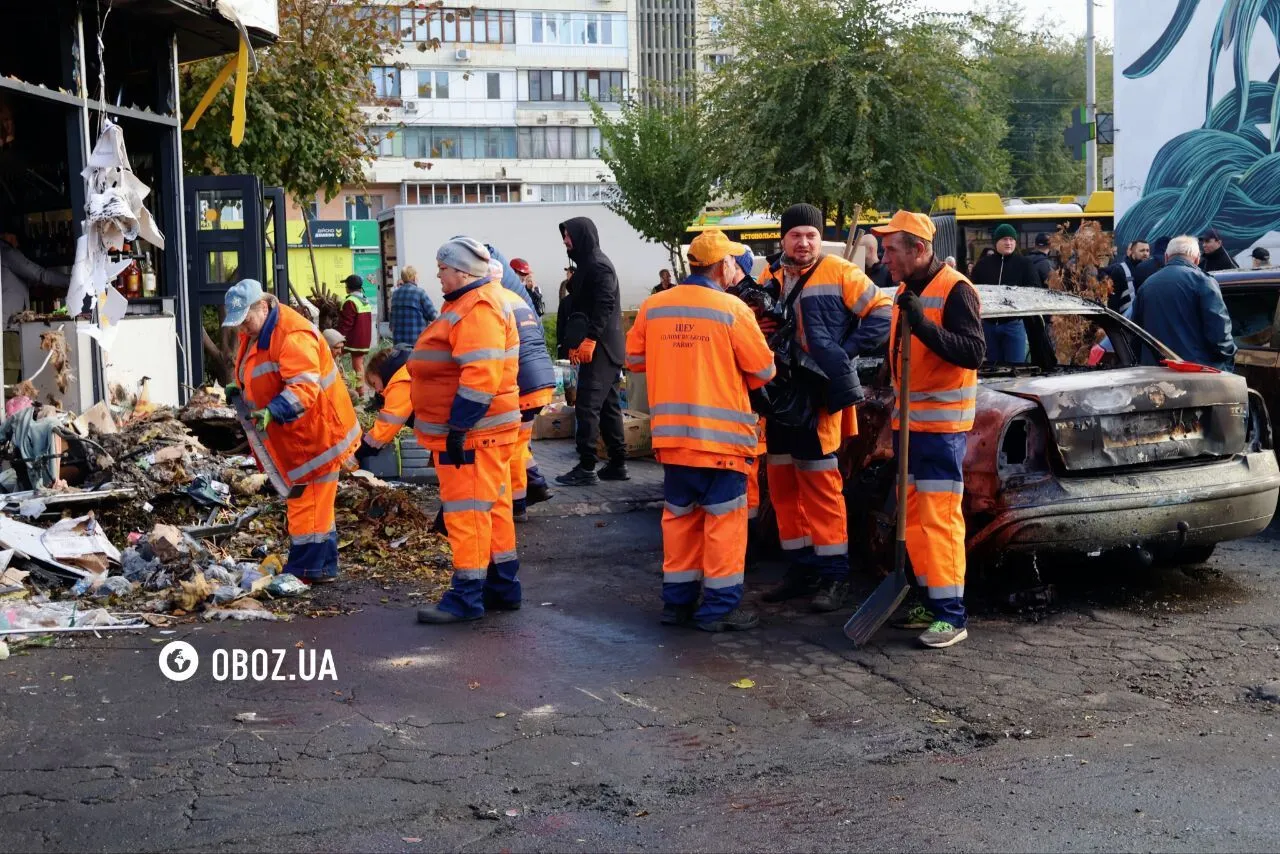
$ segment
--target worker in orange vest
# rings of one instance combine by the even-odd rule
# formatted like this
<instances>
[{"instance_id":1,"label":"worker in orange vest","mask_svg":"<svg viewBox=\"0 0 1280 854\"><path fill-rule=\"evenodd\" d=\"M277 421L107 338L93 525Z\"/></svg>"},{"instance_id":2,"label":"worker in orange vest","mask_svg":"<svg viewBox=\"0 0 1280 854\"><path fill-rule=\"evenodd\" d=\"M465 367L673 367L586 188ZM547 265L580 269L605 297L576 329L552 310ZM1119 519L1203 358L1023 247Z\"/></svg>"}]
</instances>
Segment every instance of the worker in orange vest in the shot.
<instances>
[{"instance_id":1,"label":"worker in orange vest","mask_svg":"<svg viewBox=\"0 0 1280 854\"><path fill-rule=\"evenodd\" d=\"M440 315L420 336L409 359L415 433L421 445L435 452L444 521L452 551L454 570L451 587L437 605L417 611L420 623L453 623L479 619L488 610L515 610L521 606L521 591L510 482L510 462L517 443L521 418L517 383L519 335L515 317L503 298L502 286L489 275L491 257L484 245L469 237L455 237L437 251L437 268L445 299Z\"/></svg>"},{"instance_id":2,"label":"worker in orange vest","mask_svg":"<svg viewBox=\"0 0 1280 854\"><path fill-rule=\"evenodd\" d=\"M759 617L740 608L744 587L744 567L747 531L747 471L757 449L756 415L752 407L752 390L760 389L775 376L773 357L749 307L723 290L737 279L735 256L746 250L716 229L707 229L692 242L688 254L693 273L678 285L650 296L642 303L626 343L628 369L647 373L653 448L664 467L663 560L663 624L692 625L709 632L751 629Z\"/></svg>"},{"instance_id":3,"label":"worker in orange vest","mask_svg":"<svg viewBox=\"0 0 1280 854\"><path fill-rule=\"evenodd\" d=\"M311 322L264 291L256 280L242 280L226 292L224 327L239 327L239 345L235 365L235 382L228 389L229 396L243 395L262 434L272 462L288 483L307 485L301 496L287 501L287 521L291 544L286 570L309 584L332 581L338 576L338 548L334 508L340 469L356 448L361 428L327 342Z\"/></svg>"},{"instance_id":4,"label":"worker in orange vest","mask_svg":"<svg viewBox=\"0 0 1280 854\"><path fill-rule=\"evenodd\" d=\"M758 443L756 456L748 461L747 482L747 500L749 532L748 538L747 561L749 567L759 552L760 533L758 520L761 502L761 489L760 480L763 470L767 451L765 430L766 420L761 415L757 421L757 431ZM725 291L741 299L751 308L766 339L777 329L777 322L767 314L767 307L759 297L762 291L753 278L755 255L749 247L744 252L734 257L739 269L733 272L735 280Z\"/></svg>"},{"instance_id":5,"label":"worker in orange vest","mask_svg":"<svg viewBox=\"0 0 1280 854\"><path fill-rule=\"evenodd\" d=\"M894 622L901 628L925 628L918 640L927 647L944 649L967 638L964 588L966 569L963 469L967 433L974 424L977 394L977 373L986 352L978 293L963 275L939 259L933 252L934 224L928 215L899 211L887 225L873 230L884 238L885 260L898 287L890 342L890 362L895 388L901 367L899 331L902 315L908 316L911 330L911 346L906 547L918 587L926 590L926 601L909 604L904 616ZM899 427L898 409L893 412L893 430Z\"/></svg>"},{"instance_id":6,"label":"worker in orange vest","mask_svg":"<svg viewBox=\"0 0 1280 854\"><path fill-rule=\"evenodd\" d=\"M407 350L385 349L370 358L365 367L365 382L376 394L381 395L382 403L374 424L365 434L355 455L358 463L362 465L394 441L402 428L411 422L413 417L413 406L411 396L411 379L407 363L409 355Z\"/></svg>"},{"instance_id":7,"label":"worker in orange vest","mask_svg":"<svg viewBox=\"0 0 1280 854\"><path fill-rule=\"evenodd\" d=\"M857 433L854 405L864 397L857 371L857 356L882 353L889 329L892 299L881 293L860 268L842 258L821 253L824 216L814 205L798 204L786 209L781 218L783 253L762 278L762 284L773 290L795 323L785 341L771 341L780 353L780 368L786 366L793 400L808 404L769 413L766 427L768 483L778 522L780 541L791 560L784 582L764 595L765 601L775 602L814 593L810 606L815 611L837 610L848 597L849 552L846 507L836 453L846 438Z\"/></svg>"}]
</instances>

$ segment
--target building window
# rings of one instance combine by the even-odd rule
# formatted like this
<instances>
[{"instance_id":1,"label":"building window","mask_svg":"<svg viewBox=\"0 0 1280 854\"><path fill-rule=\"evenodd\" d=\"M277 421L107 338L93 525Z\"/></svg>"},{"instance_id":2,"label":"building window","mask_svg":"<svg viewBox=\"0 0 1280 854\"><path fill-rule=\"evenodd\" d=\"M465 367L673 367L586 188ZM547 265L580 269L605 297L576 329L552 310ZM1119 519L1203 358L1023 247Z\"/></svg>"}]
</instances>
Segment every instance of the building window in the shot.
<instances>
[{"instance_id":1,"label":"building window","mask_svg":"<svg viewBox=\"0 0 1280 854\"><path fill-rule=\"evenodd\" d=\"M367 220L374 219L383 209L383 196L345 195L344 201L346 220Z\"/></svg>"},{"instance_id":2,"label":"building window","mask_svg":"<svg viewBox=\"0 0 1280 854\"><path fill-rule=\"evenodd\" d=\"M625 16L620 14L610 14L554 12L534 12L532 16L532 41L539 44L625 46L626 37Z\"/></svg>"},{"instance_id":3,"label":"building window","mask_svg":"<svg viewBox=\"0 0 1280 854\"><path fill-rule=\"evenodd\" d=\"M456 127L431 126L382 129L381 133L386 135L378 145L378 156L435 159L486 159L515 158L517 154L517 132L515 127Z\"/></svg>"},{"instance_id":4,"label":"building window","mask_svg":"<svg viewBox=\"0 0 1280 854\"><path fill-rule=\"evenodd\" d=\"M417 9L403 8L400 12L399 24L401 39L411 42L429 42L436 40L442 43L476 43L515 44L515 10L490 10L466 8L435 8Z\"/></svg>"},{"instance_id":5,"label":"building window","mask_svg":"<svg viewBox=\"0 0 1280 854\"><path fill-rule=\"evenodd\" d=\"M425 99L433 98L440 99L449 99L449 72L442 72L418 71L418 97Z\"/></svg>"},{"instance_id":6,"label":"building window","mask_svg":"<svg viewBox=\"0 0 1280 854\"><path fill-rule=\"evenodd\" d=\"M432 205L503 204L520 202L522 197L521 185L517 183L460 183L430 183L408 184L406 188L406 196L409 204Z\"/></svg>"},{"instance_id":7,"label":"building window","mask_svg":"<svg viewBox=\"0 0 1280 854\"><path fill-rule=\"evenodd\" d=\"M714 36L719 36L723 30L723 20L717 16L713 15L708 18L707 24L709 33Z\"/></svg>"},{"instance_id":8,"label":"building window","mask_svg":"<svg viewBox=\"0 0 1280 854\"><path fill-rule=\"evenodd\" d=\"M731 56L724 54L711 54L706 56L705 60L706 64L706 70L711 71L728 64L731 60Z\"/></svg>"},{"instance_id":9,"label":"building window","mask_svg":"<svg viewBox=\"0 0 1280 854\"><path fill-rule=\"evenodd\" d=\"M500 74L495 72L489 72L486 77L487 87L487 99L501 99L501 81Z\"/></svg>"},{"instance_id":10,"label":"building window","mask_svg":"<svg viewBox=\"0 0 1280 854\"><path fill-rule=\"evenodd\" d=\"M371 68L369 74L374 87L375 96L379 99L397 99L401 97L401 85L400 70L393 66L380 66Z\"/></svg>"},{"instance_id":11,"label":"building window","mask_svg":"<svg viewBox=\"0 0 1280 854\"><path fill-rule=\"evenodd\" d=\"M592 127L526 127L519 129L518 144L518 157L526 159L595 159L598 155L601 144L600 129Z\"/></svg>"},{"instance_id":12,"label":"building window","mask_svg":"<svg viewBox=\"0 0 1280 854\"><path fill-rule=\"evenodd\" d=\"M615 102L624 100L626 87L626 73L621 71L565 71L531 70L523 72L527 77L527 87L530 101L582 101L587 96L603 102Z\"/></svg>"},{"instance_id":13,"label":"building window","mask_svg":"<svg viewBox=\"0 0 1280 854\"><path fill-rule=\"evenodd\" d=\"M616 185L599 183L592 184L530 184L526 189L526 197L528 201L543 202L577 202L590 201L601 202L608 201L616 190Z\"/></svg>"}]
</instances>

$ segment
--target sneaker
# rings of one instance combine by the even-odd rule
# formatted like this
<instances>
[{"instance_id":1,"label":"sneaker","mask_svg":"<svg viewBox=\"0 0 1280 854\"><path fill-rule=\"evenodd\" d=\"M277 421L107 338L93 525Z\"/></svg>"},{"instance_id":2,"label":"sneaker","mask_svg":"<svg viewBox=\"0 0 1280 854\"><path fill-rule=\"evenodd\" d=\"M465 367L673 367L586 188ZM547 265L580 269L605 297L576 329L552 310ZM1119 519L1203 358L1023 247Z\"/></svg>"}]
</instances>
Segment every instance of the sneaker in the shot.
<instances>
[{"instance_id":1,"label":"sneaker","mask_svg":"<svg viewBox=\"0 0 1280 854\"><path fill-rule=\"evenodd\" d=\"M530 484L527 488L527 495L526 500L528 505L544 502L553 497L555 493L550 490L546 485L536 485Z\"/></svg>"},{"instance_id":2,"label":"sneaker","mask_svg":"<svg viewBox=\"0 0 1280 854\"><path fill-rule=\"evenodd\" d=\"M617 462L612 462L600 469L598 473L598 479L608 481L626 481L631 479L625 461L619 461Z\"/></svg>"},{"instance_id":3,"label":"sneaker","mask_svg":"<svg viewBox=\"0 0 1280 854\"><path fill-rule=\"evenodd\" d=\"M759 615L739 609L734 610L717 620L700 622L696 623L698 629L709 632L742 631L748 630L757 626L759 622Z\"/></svg>"},{"instance_id":4,"label":"sneaker","mask_svg":"<svg viewBox=\"0 0 1280 854\"><path fill-rule=\"evenodd\" d=\"M889 624L894 628L911 630L926 629L930 628L935 621L935 617L928 607L922 604L917 604L907 610L905 614L892 620Z\"/></svg>"},{"instance_id":5,"label":"sneaker","mask_svg":"<svg viewBox=\"0 0 1280 854\"><path fill-rule=\"evenodd\" d=\"M575 467L568 472L555 478L558 483L568 486L589 486L598 484L599 478L594 470L586 469L579 465Z\"/></svg>"},{"instance_id":6,"label":"sneaker","mask_svg":"<svg viewBox=\"0 0 1280 854\"><path fill-rule=\"evenodd\" d=\"M814 594L818 586L818 580L811 575L788 574L782 582L764 593L761 598L764 602L777 603Z\"/></svg>"},{"instance_id":7,"label":"sneaker","mask_svg":"<svg viewBox=\"0 0 1280 854\"><path fill-rule=\"evenodd\" d=\"M696 610L696 605L677 606L668 604L663 607L660 624L674 626L686 626L693 624L693 616Z\"/></svg>"},{"instance_id":8,"label":"sneaker","mask_svg":"<svg viewBox=\"0 0 1280 854\"><path fill-rule=\"evenodd\" d=\"M478 620L482 615L468 616L460 616L441 609L437 605L417 610L417 621L421 623L436 624L442 624L455 623Z\"/></svg>"},{"instance_id":9,"label":"sneaker","mask_svg":"<svg viewBox=\"0 0 1280 854\"><path fill-rule=\"evenodd\" d=\"M967 638L967 628L956 628L951 624L941 620L936 620L924 633L920 635L918 639L924 646L932 648L946 648L961 642Z\"/></svg>"},{"instance_id":10,"label":"sneaker","mask_svg":"<svg viewBox=\"0 0 1280 854\"><path fill-rule=\"evenodd\" d=\"M849 593L850 585L844 581L836 580L832 581L823 581L820 586L819 591L810 602L811 610L821 613L836 611L844 605Z\"/></svg>"}]
</instances>

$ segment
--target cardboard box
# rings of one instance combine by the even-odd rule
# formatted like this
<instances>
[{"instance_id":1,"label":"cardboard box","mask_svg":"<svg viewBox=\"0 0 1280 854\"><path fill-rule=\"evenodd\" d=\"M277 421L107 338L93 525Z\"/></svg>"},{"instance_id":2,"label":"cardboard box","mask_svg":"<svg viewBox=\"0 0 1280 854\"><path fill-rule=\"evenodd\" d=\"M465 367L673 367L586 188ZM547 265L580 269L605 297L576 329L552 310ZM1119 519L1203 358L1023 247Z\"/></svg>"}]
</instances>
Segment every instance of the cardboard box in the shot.
<instances>
[{"instance_id":1,"label":"cardboard box","mask_svg":"<svg viewBox=\"0 0 1280 854\"><path fill-rule=\"evenodd\" d=\"M559 439L574 438L576 422L574 410L562 404L553 404L544 408L534 420L533 439Z\"/></svg>"},{"instance_id":2,"label":"cardboard box","mask_svg":"<svg viewBox=\"0 0 1280 854\"><path fill-rule=\"evenodd\" d=\"M623 427L627 458L631 459L652 456L653 452L649 415L628 409L623 412L624 423ZM597 453L601 460L608 460L608 454L602 439L598 441Z\"/></svg>"}]
</instances>

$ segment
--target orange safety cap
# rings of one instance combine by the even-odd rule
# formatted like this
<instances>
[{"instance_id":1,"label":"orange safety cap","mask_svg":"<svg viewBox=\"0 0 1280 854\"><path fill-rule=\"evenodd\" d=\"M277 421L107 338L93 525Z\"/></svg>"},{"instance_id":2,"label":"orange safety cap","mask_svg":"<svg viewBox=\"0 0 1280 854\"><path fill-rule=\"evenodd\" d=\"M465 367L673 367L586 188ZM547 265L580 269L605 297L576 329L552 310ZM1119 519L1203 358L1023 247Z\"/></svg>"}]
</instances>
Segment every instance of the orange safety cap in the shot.
<instances>
[{"instance_id":1,"label":"orange safety cap","mask_svg":"<svg viewBox=\"0 0 1280 854\"><path fill-rule=\"evenodd\" d=\"M721 262L729 256L738 257L750 251L747 246L729 240L723 231L716 229L708 229L699 234L693 241L687 254L688 259L691 264L698 267L707 267Z\"/></svg>"},{"instance_id":2,"label":"orange safety cap","mask_svg":"<svg viewBox=\"0 0 1280 854\"><path fill-rule=\"evenodd\" d=\"M926 214L899 210L891 219L887 225L871 228L872 233L882 236L898 232L904 232L926 241L932 241L936 231L935 225L930 217Z\"/></svg>"}]
</instances>

